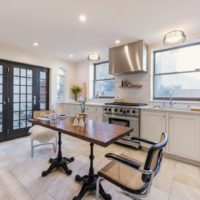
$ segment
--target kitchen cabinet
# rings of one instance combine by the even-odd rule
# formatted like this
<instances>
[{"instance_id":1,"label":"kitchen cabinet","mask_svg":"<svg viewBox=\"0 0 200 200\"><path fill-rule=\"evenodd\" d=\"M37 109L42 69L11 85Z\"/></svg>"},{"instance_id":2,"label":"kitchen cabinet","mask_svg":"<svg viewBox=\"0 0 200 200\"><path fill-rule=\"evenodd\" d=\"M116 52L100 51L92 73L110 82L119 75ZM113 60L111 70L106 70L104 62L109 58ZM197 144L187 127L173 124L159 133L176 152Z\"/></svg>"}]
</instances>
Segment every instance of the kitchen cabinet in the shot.
<instances>
[{"instance_id":1,"label":"kitchen cabinet","mask_svg":"<svg viewBox=\"0 0 200 200\"><path fill-rule=\"evenodd\" d=\"M191 114L190 114L169 113L168 121L169 139L169 145L170 153L172 154L181 156L198 160L200 157L200 125L199 116Z\"/></svg>"},{"instance_id":2,"label":"kitchen cabinet","mask_svg":"<svg viewBox=\"0 0 200 200\"><path fill-rule=\"evenodd\" d=\"M59 111L61 114L72 115L70 116L77 114L81 111L80 105L78 104L66 104L62 103L64 104L59 105Z\"/></svg>"},{"instance_id":3,"label":"kitchen cabinet","mask_svg":"<svg viewBox=\"0 0 200 200\"><path fill-rule=\"evenodd\" d=\"M168 144L166 150L166 152L172 155L195 160L200 162L200 116L196 114L180 112L172 111L167 111L147 110L143 109L145 110L141 110L140 129L140 133L141 137L156 141L159 141L161 133L164 131L168 134ZM146 144L142 144L143 147L149 147Z\"/></svg>"},{"instance_id":4,"label":"kitchen cabinet","mask_svg":"<svg viewBox=\"0 0 200 200\"><path fill-rule=\"evenodd\" d=\"M86 112L88 116L88 120L89 119L101 122L103 121L103 107L101 106L90 105L86 105ZM81 111L80 105L78 104L68 103L64 103L59 105L59 113L64 114L70 115L74 115L80 113Z\"/></svg>"},{"instance_id":5,"label":"kitchen cabinet","mask_svg":"<svg viewBox=\"0 0 200 200\"><path fill-rule=\"evenodd\" d=\"M88 116L88 120L89 119L97 121L101 121L99 122L103 121L103 108L99 106L86 106L86 112Z\"/></svg>"},{"instance_id":6,"label":"kitchen cabinet","mask_svg":"<svg viewBox=\"0 0 200 200\"><path fill-rule=\"evenodd\" d=\"M165 131L166 130L166 126L165 119L166 121L166 116L165 112L152 111L146 110L142 110L140 120L141 118L140 125L140 137L159 142L161 135L161 133ZM147 147L150 145L143 143L142 144L143 147Z\"/></svg>"}]
</instances>

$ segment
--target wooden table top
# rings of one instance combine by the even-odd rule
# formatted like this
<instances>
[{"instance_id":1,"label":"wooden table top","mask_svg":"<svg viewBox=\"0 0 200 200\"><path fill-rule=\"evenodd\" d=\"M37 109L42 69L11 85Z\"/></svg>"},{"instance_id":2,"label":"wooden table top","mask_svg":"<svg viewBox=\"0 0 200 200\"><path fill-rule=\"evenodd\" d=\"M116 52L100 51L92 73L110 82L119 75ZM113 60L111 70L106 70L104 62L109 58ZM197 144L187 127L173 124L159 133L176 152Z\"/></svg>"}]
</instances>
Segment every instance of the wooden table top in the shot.
<instances>
[{"instance_id":1,"label":"wooden table top","mask_svg":"<svg viewBox=\"0 0 200 200\"><path fill-rule=\"evenodd\" d=\"M73 126L73 119L72 117L69 117L58 120L55 121L57 122L43 120L35 119L28 120L32 123L48 128L52 129L59 132L70 135L74 137L80 138L80 139L88 141L101 146L106 147L116 141L120 138L126 135L132 131L133 129L127 127L111 124L104 123L91 120L87 120L87 124L83 127L75 126Z\"/></svg>"}]
</instances>

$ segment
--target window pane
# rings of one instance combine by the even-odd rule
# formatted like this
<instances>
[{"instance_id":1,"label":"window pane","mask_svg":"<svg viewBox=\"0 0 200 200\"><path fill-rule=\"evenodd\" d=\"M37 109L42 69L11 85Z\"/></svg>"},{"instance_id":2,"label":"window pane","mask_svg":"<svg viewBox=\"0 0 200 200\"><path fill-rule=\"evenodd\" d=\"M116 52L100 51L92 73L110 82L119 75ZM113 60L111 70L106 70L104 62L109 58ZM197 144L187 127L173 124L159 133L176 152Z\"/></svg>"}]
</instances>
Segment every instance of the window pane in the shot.
<instances>
[{"instance_id":1,"label":"window pane","mask_svg":"<svg viewBox=\"0 0 200 200\"><path fill-rule=\"evenodd\" d=\"M32 110L32 103L27 103L27 110Z\"/></svg>"},{"instance_id":2,"label":"window pane","mask_svg":"<svg viewBox=\"0 0 200 200\"><path fill-rule=\"evenodd\" d=\"M0 87L0 93L3 93L3 89L1 88L3 88L1 84Z\"/></svg>"},{"instance_id":3,"label":"window pane","mask_svg":"<svg viewBox=\"0 0 200 200\"><path fill-rule=\"evenodd\" d=\"M27 70L27 75L28 77L32 77L32 70Z\"/></svg>"},{"instance_id":4,"label":"window pane","mask_svg":"<svg viewBox=\"0 0 200 200\"><path fill-rule=\"evenodd\" d=\"M26 95L21 95L21 102L26 102Z\"/></svg>"},{"instance_id":5,"label":"window pane","mask_svg":"<svg viewBox=\"0 0 200 200\"><path fill-rule=\"evenodd\" d=\"M14 74L15 76L19 76L19 68L14 68Z\"/></svg>"},{"instance_id":6,"label":"window pane","mask_svg":"<svg viewBox=\"0 0 200 200\"><path fill-rule=\"evenodd\" d=\"M19 77L14 76L14 85L19 85Z\"/></svg>"},{"instance_id":7,"label":"window pane","mask_svg":"<svg viewBox=\"0 0 200 200\"><path fill-rule=\"evenodd\" d=\"M57 101L60 102L64 101L64 77L62 76L57 76Z\"/></svg>"},{"instance_id":8,"label":"window pane","mask_svg":"<svg viewBox=\"0 0 200 200\"><path fill-rule=\"evenodd\" d=\"M27 86L27 92L28 94L32 94L32 86Z\"/></svg>"},{"instance_id":9,"label":"window pane","mask_svg":"<svg viewBox=\"0 0 200 200\"><path fill-rule=\"evenodd\" d=\"M14 103L14 111L19 111L19 104L18 103Z\"/></svg>"},{"instance_id":10,"label":"window pane","mask_svg":"<svg viewBox=\"0 0 200 200\"><path fill-rule=\"evenodd\" d=\"M26 76L26 69L21 69L21 76L27 77Z\"/></svg>"},{"instance_id":11,"label":"window pane","mask_svg":"<svg viewBox=\"0 0 200 200\"><path fill-rule=\"evenodd\" d=\"M14 112L13 115L13 120L19 120L19 112Z\"/></svg>"},{"instance_id":12,"label":"window pane","mask_svg":"<svg viewBox=\"0 0 200 200\"><path fill-rule=\"evenodd\" d=\"M32 95L27 95L27 102L32 102Z\"/></svg>"},{"instance_id":13,"label":"window pane","mask_svg":"<svg viewBox=\"0 0 200 200\"><path fill-rule=\"evenodd\" d=\"M0 65L0 74L3 74L3 67L4 66Z\"/></svg>"},{"instance_id":14,"label":"window pane","mask_svg":"<svg viewBox=\"0 0 200 200\"><path fill-rule=\"evenodd\" d=\"M109 79L113 78L113 75L110 75L109 72L109 63L101 63L103 64L98 64L94 65L96 66L96 80L101 79Z\"/></svg>"},{"instance_id":15,"label":"window pane","mask_svg":"<svg viewBox=\"0 0 200 200\"><path fill-rule=\"evenodd\" d=\"M3 77L4 76L0 75L0 84L4 83L3 82Z\"/></svg>"},{"instance_id":16,"label":"window pane","mask_svg":"<svg viewBox=\"0 0 200 200\"><path fill-rule=\"evenodd\" d=\"M26 94L26 86L21 86L21 92L22 94Z\"/></svg>"},{"instance_id":17,"label":"window pane","mask_svg":"<svg viewBox=\"0 0 200 200\"><path fill-rule=\"evenodd\" d=\"M196 69L200 69L200 58L199 54L200 50L200 45L195 45L191 46L188 46L186 47L169 50L158 52L155 53L155 72L156 74L161 73L178 72L185 71L192 71Z\"/></svg>"},{"instance_id":18,"label":"window pane","mask_svg":"<svg viewBox=\"0 0 200 200\"><path fill-rule=\"evenodd\" d=\"M40 80L40 86L42 87L46 87L46 80Z\"/></svg>"},{"instance_id":19,"label":"window pane","mask_svg":"<svg viewBox=\"0 0 200 200\"><path fill-rule=\"evenodd\" d=\"M40 78L42 79L46 79L46 72L40 72Z\"/></svg>"},{"instance_id":20,"label":"window pane","mask_svg":"<svg viewBox=\"0 0 200 200\"><path fill-rule=\"evenodd\" d=\"M46 94L46 87L40 87L40 94Z\"/></svg>"},{"instance_id":21,"label":"window pane","mask_svg":"<svg viewBox=\"0 0 200 200\"><path fill-rule=\"evenodd\" d=\"M31 87L32 83L32 78L27 78L27 85L30 85Z\"/></svg>"},{"instance_id":22,"label":"window pane","mask_svg":"<svg viewBox=\"0 0 200 200\"><path fill-rule=\"evenodd\" d=\"M26 126L26 120L20 120L20 128L25 128Z\"/></svg>"},{"instance_id":23,"label":"window pane","mask_svg":"<svg viewBox=\"0 0 200 200\"><path fill-rule=\"evenodd\" d=\"M14 102L19 102L19 95L16 95L15 93L14 98Z\"/></svg>"},{"instance_id":24,"label":"window pane","mask_svg":"<svg viewBox=\"0 0 200 200\"><path fill-rule=\"evenodd\" d=\"M104 81L96 81L95 88L95 96L98 93L99 96L102 97L113 97L114 95L114 80L108 80Z\"/></svg>"},{"instance_id":25,"label":"window pane","mask_svg":"<svg viewBox=\"0 0 200 200\"><path fill-rule=\"evenodd\" d=\"M192 73L170 74L171 75L156 75L155 78L155 97L169 97L170 91L172 89L173 97L178 98L200 98L200 72L194 72Z\"/></svg>"},{"instance_id":26,"label":"window pane","mask_svg":"<svg viewBox=\"0 0 200 200\"><path fill-rule=\"evenodd\" d=\"M26 85L26 78L23 78L22 76L21 81L21 85Z\"/></svg>"},{"instance_id":27,"label":"window pane","mask_svg":"<svg viewBox=\"0 0 200 200\"><path fill-rule=\"evenodd\" d=\"M19 86L14 86L14 93L19 93Z\"/></svg>"},{"instance_id":28,"label":"window pane","mask_svg":"<svg viewBox=\"0 0 200 200\"><path fill-rule=\"evenodd\" d=\"M13 121L13 129L19 129L19 121Z\"/></svg>"},{"instance_id":29,"label":"window pane","mask_svg":"<svg viewBox=\"0 0 200 200\"><path fill-rule=\"evenodd\" d=\"M40 104L40 108L41 110L45 110L46 108L46 102L41 102Z\"/></svg>"}]
</instances>

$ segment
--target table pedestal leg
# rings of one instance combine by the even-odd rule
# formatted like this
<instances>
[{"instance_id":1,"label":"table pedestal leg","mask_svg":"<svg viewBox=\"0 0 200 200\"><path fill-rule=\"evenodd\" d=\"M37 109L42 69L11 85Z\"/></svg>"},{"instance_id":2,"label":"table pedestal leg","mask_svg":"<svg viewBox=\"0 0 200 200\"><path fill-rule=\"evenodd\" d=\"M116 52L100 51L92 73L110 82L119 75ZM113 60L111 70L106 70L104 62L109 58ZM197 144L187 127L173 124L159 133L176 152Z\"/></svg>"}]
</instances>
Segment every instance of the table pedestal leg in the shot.
<instances>
[{"instance_id":1,"label":"table pedestal leg","mask_svg":"<svg viewBox=\"0 0 200 200\"><path fill-rule=\"evenodd\" d=\"M76 175L75 180L79 182L82 182L82 188L80 192L79 191L79 195L74 197L73 200L81 200L83 196L84 196L86 192L96 190L96 184L98 177L98 175L94 174L93 160L94 160L93 148L94 144L92 142L90 145L90 157L89 155L90 163L89 174L81 177L80 175ZM111 195L105 193L105 192L101 184L100 185L100 193L105 200L112 200Z\"/></svg>"},{"instance_id":2,"label":"table pedestal leg","mask_svg":"<svg viewBox=\"0 0 200 200\"><path fill-rule=\"evenodd\" d=\"M48 175L50 173L55 169L62 168L65 172L66 174L70 175L72 172L72 170L68 169L67 164L75 160L74 159L73 157L70 158L62 157L61 144L62 144L61 137L61 132L58 132L59 136L58 143L58 148L59 146L57 158L54 159L50 158L49 162L51 163L50 167L45 171L42 172L42 175L43 177Z\"/></svg>"}]
</instances>

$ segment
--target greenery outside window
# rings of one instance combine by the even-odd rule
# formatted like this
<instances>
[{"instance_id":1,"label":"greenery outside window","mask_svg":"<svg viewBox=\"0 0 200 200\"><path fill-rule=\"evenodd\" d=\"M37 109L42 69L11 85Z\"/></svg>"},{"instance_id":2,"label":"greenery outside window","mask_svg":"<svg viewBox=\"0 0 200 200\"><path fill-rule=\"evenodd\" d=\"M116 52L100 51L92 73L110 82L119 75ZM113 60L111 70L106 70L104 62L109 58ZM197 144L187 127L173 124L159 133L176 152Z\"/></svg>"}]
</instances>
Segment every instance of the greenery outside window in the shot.
<instances>
[{"instance_id":1,"label":"greenery outside window","mask_svg":"<svg viewBox=\"0 0 200 200\"><path fill-rule=\"evenodd\" d=\"M169 99L170 93L172 94L173 99L178 100L200 100L200 44L195 44L173 48L165 50L155 51L154 54L154 99Z\"/></svg>"},{"instance_id":2,"label":"greenery outside window","mask_svg":"<svg viewBox=\"0 0 200 200\"><path fill-rule=\"evenodd\" d=\"M104 98L110 98L114 97L114 76L109 74L109 63L107 62L100 62L102 63L98 63L94 64L94 97L99 96L97 97Z\"/></svg>"}]
</instances>

